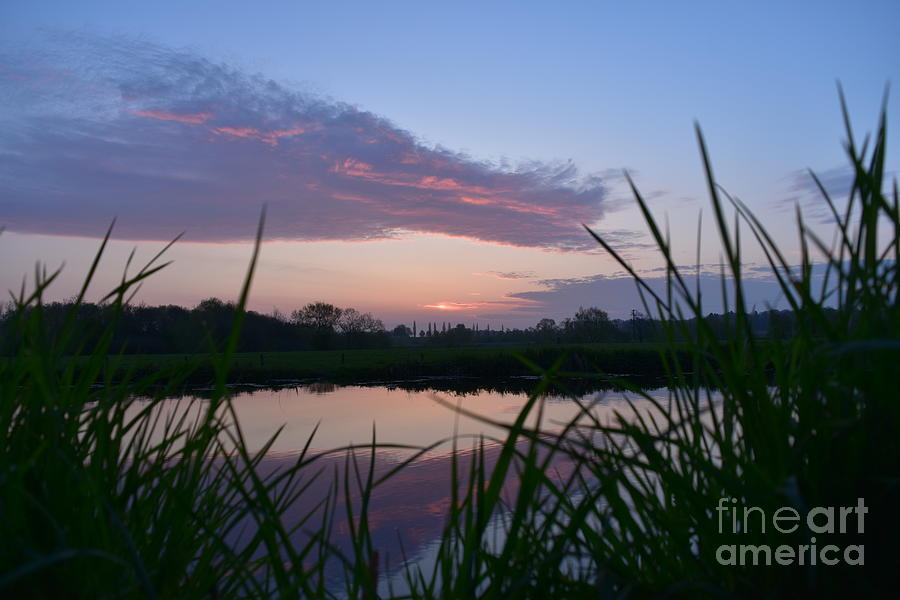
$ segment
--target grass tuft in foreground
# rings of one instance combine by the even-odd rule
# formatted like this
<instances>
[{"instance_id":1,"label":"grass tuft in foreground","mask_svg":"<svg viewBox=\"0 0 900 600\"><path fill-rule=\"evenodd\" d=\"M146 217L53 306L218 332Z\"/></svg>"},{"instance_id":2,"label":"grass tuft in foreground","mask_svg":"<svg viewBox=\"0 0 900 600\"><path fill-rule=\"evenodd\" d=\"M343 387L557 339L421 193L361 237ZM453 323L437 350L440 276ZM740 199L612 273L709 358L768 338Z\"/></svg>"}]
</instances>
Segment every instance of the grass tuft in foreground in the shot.
<instances>
[{"instance_id":1,"label":"grass tuft in foreground","mask_svg":"<svg viewBox=\"0 0 900 600\"><path fill-rule=\"evenodd\" d=\"M12 598L200 598L300 596L324 596L328 573L341 572L348 560L329 546L329 539L337 489L309 502L298 502L322 474L306 446L291 467L262 476L259 464L275 437L258 454L249 454L224 385L238 337L260 242L262 220L253 257L241 294L237 316L224 348L211 350L216 390L209 402L188 404L173 413L160 406L191 374L191 366L176 366L143 376L122 365L122 357L107 354L116 324L113 318L100 333L100 343L90 349L82 346L83 333L75 317L108 240L108 232L63 328L50 330L42 318L43 294L58 274L37 270L34 291L16 298L18 354L0 366L0 533L0 596ZM140 282L166 265L157 265L162 252L133 276L128 276L104 299L118 314ZM290 507L309 506L289 528L282 519Z\"/></svg>"},{"instance_id":2,"label":"grass tuft in foreground","mask_svg":"<svg viewBox=\"0 0 900 600\"><path fill-rule=\"evenodd\" d=\"M430 579L418 573L410 582L446 581L439 594L421 582L417 588L424 596L509 598L514 597L627 596L730 597L874 595L895 581L896 542L900 536L900 399L897 394L896 365L900 364L900 314L897 260L900 256L900 222L896 181L889 197L884 191L885 113L873 141L858 147L847 119L847 156L856 176L847 205L841 212L820 183L823 199L833 213L837 231L834 245L823 242L796 211L802 259L793 265L746 206L723 191L714 176L703 135L696 129L715 219L728 269L721 276L723 304L734 314L725 344L707 322L699 287L675 265L669 241L634 185L632 189L667 268L667 285L662 292L650 287L604 239L589 232L635 279L648 311L660 317L668 347L664 353L670 397L664 404L632 388L641 401L611 423L592 420L586 406L581 422L571 421L561 436L522 429L522 419L511 428L504 447L506 458L488 479L471 481L460 509L452 514L437 572ZM741 232L757 241L797 320L793 336L785 340L753 333L743 283ZM774 528L772 518L783 506L801 516L793 532L783 533ZM564 478L550 470L553 455L575 465ZM517 492L503 501L504 475L518 481ZM816 507L826 508L808 527L806 515ZM823 532L829 514L833 514L834 533ZM687 340L688 358L678 353L679 340ZM790 530L794 521L780 521L781 529ZM868 512L856 509L861 498Z\"/></svg>"}]
</instances>

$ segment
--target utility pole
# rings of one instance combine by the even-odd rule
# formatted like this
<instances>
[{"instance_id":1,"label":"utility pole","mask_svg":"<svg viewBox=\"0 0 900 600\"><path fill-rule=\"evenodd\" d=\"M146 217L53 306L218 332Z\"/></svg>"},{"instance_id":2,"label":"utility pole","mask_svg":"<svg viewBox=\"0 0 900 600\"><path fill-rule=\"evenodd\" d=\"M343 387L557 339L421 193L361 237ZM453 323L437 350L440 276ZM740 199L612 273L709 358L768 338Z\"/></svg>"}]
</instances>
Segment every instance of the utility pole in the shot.
<instances>
[{"instance_id":1,"label":"utility pole","mask_svg":"<svg viewBox=\"0 0 900 600\"><path fill-rule=\"evenodd\" d=\"M631 314L632 329L632 333L633 341L643 341L643 332L640 326L640 321L642 317L641 313L634 309L632 309Z\"/></svg>"}]
</instances>

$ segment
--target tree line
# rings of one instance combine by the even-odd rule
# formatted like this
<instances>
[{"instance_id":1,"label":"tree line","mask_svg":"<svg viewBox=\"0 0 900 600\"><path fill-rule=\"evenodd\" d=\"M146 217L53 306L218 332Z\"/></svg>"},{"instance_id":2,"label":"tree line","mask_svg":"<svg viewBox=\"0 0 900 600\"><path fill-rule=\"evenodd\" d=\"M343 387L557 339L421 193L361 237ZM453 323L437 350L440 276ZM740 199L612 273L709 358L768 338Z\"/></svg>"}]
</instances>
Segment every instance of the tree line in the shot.
<instances>
[{"instance_id":1,"label":"tree line","mask_svg":"<svg viewBox=\"0 0 900 600\"><path fill-rule=\"evenodd\" d=\"M371 315L352 308L344 309L316 301L294 311L288 317L277 311L269 315L247 310L238 346L240 352L389 347L392 342L382 322ZM114 351L139 354L170 353L174 354L208 352L211 344L221 347L230 332L236 309L236 304L209 297L190 309L175 305L149 306L141 304L124 306L118 318L112 345ZM49 331L60 331L74 309L75 318L82 327L82 341L88 349L96 342L104 327L113 316L114 307L84 302L76 307L72 302L53 302L43 305L42 318L47 322ZM7 355L14 353L19 345L16 320L27 315L18 315L9 304L0 314L0 351Z\"/></svg>"},{"instance_id":2,"label":"tree line","mask_svg":"<svg viewBox=\"0 0 900 600\"><path fill-rule=\"evenodd\" d=\"M495 329L477 324L439 322L400 324L388 332L382 322L370 313L351 308L341 308L327 302L311 302L287 315L275 310L271 315L248 310L238 346L240 352L373 348L400 346L456 347L470 345L492 345L659 341L662 335L659 322L633 310L630 319L610 319L606 312L596 307L581 307L574 315L559 322L543 317L533 327ZM175 305L149 306L141 304L124 306L119 316L112 347L117 351L140 354L207 352L211 343L221 346L230 331L236 308L234 303L209 297L190 309ZM52 331L59 331L73 310L79 323L83 325L83 343L89 349L112 316L113 307L88 303L74 307L73 302L54 302L43 305L43 316ZM749 315L752 327L758 334L773 337L789 337L793 333L794 317L791 311L770 310ZM8 304L0 313L0 350L5 356L14 353L19 345L16 323L17 313ZM726 338L733 325L733 314L710 314L705 320L719 337Z\"/></svg>"}]
</instances>

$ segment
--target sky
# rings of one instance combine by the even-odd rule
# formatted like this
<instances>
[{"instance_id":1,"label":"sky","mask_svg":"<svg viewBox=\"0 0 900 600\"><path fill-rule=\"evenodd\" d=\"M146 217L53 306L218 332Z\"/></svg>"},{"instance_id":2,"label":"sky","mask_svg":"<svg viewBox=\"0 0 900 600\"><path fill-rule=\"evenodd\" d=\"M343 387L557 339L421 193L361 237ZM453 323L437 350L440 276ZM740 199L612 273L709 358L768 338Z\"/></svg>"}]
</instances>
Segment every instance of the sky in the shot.
<instances>
[{"instance_id":1,"label":"sky","mask_svg":"<svg viewBox=\"0 0 900 600\"><path fill-rule=\"evenodd\" d=\"M668 225L677 263L696 264L699 215L703 214L699 254L703 285L715 292L721 259L694 129L699 122L711 153L716 180L755 212L792 260L798 258L795 205L827 236L832 227L806 169L815 170L839 198L850 182L836 82L841 81L858 135L874 129L885 88L900 72L900 43L892 28L900 19L898 2L385 2L65 2L6 0L0 7L0 226L0 289L17 291L33 279L35 263L64 267L49 296L62 299L75 294L110 222L116 218L112 241L90 293L97 299L119 280L132 247L139 261L148 259L180 232L185 234L166 255L173 263L144 284L136 301L191 306L210 296L234 300L247 267L260 210L267 206L264 242L250 301L253 310L288 313L311 301L324 301L376 314L389 326L414 320L526 328L544 316L560 320L583 306L597 306L620 318L640 306L632 283L584 230L586 224L616 247L646 278L658 278L661 263L623 174L628 172L658 220ZM758 251L749 242L744 255L752 279L751 302L784 308ZM889 117L899 109L896 92L887 99ZM889 118L888 149L899 131ZM888 171L897 172L897 159L889 153Z\"/></svg>"}]
</instances>

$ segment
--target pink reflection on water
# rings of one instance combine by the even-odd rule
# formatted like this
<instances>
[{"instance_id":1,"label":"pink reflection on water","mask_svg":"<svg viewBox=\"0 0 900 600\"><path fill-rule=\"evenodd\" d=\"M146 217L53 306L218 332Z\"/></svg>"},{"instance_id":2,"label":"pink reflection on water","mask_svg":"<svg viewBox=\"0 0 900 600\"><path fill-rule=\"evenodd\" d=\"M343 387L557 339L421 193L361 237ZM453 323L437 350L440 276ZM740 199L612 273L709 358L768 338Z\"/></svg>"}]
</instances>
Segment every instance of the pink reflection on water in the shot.
<instances>
[{"instance_id":1,"label":"pink reflection on water","mask_svg":"<svg viewBox=\"0 0 900 600\"><path fill-rule=\"evenodd\" d=\"M463 396L431 391L410 391L388 387L339 386L319 383L311 385L240 393L233 395L233 403L250 450L259 451L280 426L285 426L269 453L290 454L301 450L318 424L318 428L310 447L315 450L327 450L353 444L371 444L374 428L378 442L423 446L451 437L455 431L462 436L502 437L504 430L455 412L435 399L439 399L499 422L511 423L527 399L527 394L484 391ZM610 418L614 410L629 410L622 392L607 391L589 394L580 399L583 404L592 406L592 413L602 419ZM544 427L552 429L553 423L566 422L578 414L579 406L570 399L550 397L544 406ZM449 443L435 449L434 454L446 455L452 450ZM654 398L665 399L666 389L648 391Z\"/></svg>"},{"instance_id":2,"label":"pink reflection on water","mask_svg":"<svg viewBox=\"0 0 900 600\"><path fill-rule=\"evenodd\" d=\"M457 492L463 493L470 471L470 461L482 435L485 439L483 460L488 471L493 469L501 448L495 440L504 437L504 430L456 412L445 404L456 405L498 422L511 423L529 398L526 394L483 391L465 396L426 391L409 391L387 387L337 386L321 382L311 385L234 394L233 404L250 451L258 452L281 426L282 432L257 469L263 477L292 467L318 423L318 430L310 446L310 454L322 454L313 464L302 481L310 485L285 514L285 524L289 529L302 521L329 492L337 474L342 485L347 452L325 453L342 446L371 444L374 424L377 441L423 447L458 433L457 468L461 484ZM441 536L452 497L453 444L448 441L391 476L376 488L367 513L372 541L388 571L398 568L402 556L399 539L407 556L416 556ZM376 481L413 453L409 450L381 449L361 448L353 450L364 480L371 463ZM610 423L614 411L631 412L622 392L597 392L578 399L601 421ZM567 398L547 398L543 408L543 430L554 431L580 413L579 404ZM344 552L351 552L350 527L347 514L347 499L341 486L335 508L331 543ZM572 472L573 465L560 455L551 462L552 477L564 479ZM349 501L356 515L362 492L351 482ZM505 494L512 498L518 489L518 481L512 472L505 485ZM311 534L303 528L292 535L295 544L304 545ZM659 400L666 398L667 389L649 390L649 394ZM184 407L184 401L170 400L173 411ZM309 475L321 468L324 475L310 482ZM194 410L199 410L206 401L195 401ZM318 528L318 516L307 529Z\"/></svg>"}]
</instances>

